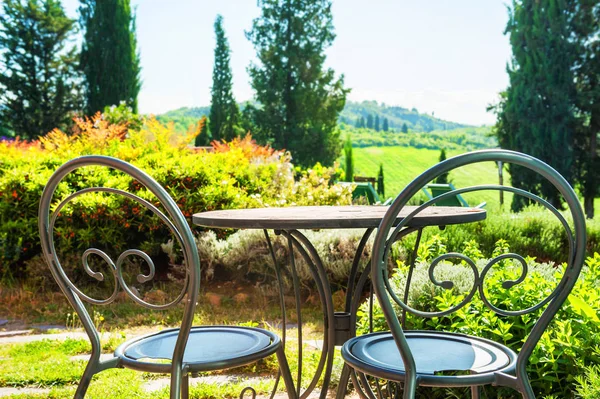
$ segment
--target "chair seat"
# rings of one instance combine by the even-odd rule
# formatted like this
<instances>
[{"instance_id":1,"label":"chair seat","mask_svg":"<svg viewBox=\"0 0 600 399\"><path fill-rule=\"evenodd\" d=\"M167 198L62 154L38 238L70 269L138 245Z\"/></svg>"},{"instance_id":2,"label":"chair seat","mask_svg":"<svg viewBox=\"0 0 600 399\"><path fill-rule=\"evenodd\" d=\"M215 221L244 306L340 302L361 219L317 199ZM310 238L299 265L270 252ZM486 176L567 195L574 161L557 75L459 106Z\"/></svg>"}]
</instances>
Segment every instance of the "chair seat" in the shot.
<instances>
[{"instance_id":1,"label":"chair seat","mask_svg":"<svg viewBox=\"0 0 600 399\"><path fill-rule=\"evenodd\" d=\"M275 353L281 344L280 340L277 335L263 329L248 327L222 326L212 326L208 327L192 327L188 340L183 361L188 372L210 371L242 366ZM130 368L143 371L163 373L170 373L172 356L179 332L177 328L163 331L136 338L121 345L115 350L115 356L120 358L121 365Z\"/></svg>"},{"instance_id":2,"label":"chair seat","mask_svg":"<svg viewBox=\"0 0 600 399\"><path fill-rule=\"evenodd\" d=\"M494 372L510 373L514 370L516 355L511 349L491 341L466 335L428 331L406 331L405 336L415 360L420 385L436 386L443 381L443 386L461 386L490 383L494 381ZM404 364L392 335L388 332L369 334L353 338L343 345L342 356L347 363L357 370L369 375L395 381L403 381L405 373ZM471 372L461 376L461 372Z\"/></svg>"}]
</instances>

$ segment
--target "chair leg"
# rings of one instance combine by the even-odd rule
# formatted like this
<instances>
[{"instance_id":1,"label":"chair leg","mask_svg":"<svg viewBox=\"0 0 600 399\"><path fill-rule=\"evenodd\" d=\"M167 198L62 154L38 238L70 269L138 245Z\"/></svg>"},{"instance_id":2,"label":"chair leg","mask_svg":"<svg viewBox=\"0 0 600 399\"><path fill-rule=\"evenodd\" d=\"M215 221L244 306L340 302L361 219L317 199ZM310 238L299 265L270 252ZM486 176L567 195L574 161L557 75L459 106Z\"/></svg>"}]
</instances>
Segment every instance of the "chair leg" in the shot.
<instances>
[{"instance_id":1,"label":"chair leg","mask_svg":"<svg viewBox=\"0 0 600 399\"><path fill-rule=\"evenodd\" d=\"M471 386L471 398L474 399L480 399L480 395L481 391L480 390L480 386Z\"/></svg>"},{"instance_id":2,"label":"chair leg","mask_svg":"<svg viewBox=\"0 0 600 399\"><path fill-rule=\"evenodd\" d=\"M279 366L281 373L287 392L288 398L293 399L298 399L298 394L296 391L287 360L284 349L282 344L276 353L278 361Z\"/></svg>"},{"instance_id":3,"label":"chair leg","mask_svg":"<svg viewBox=\"0 0 600 399\"><path fill-rule=\"evenodd\" d=\"M182 378L181 393L181 398L184 399L188 399L189 397L189 374L186 373Z\"/></svg>"},{"instance_id":4,"label":"chair leg","mask_svg":"<svg viewBox=\"0 0 600 399\"><path fill-rule=\"evenodd\" d=\"M336 396L336 399L342 399L345 397L347 389L348 382L350 377L350 373L351 371L349 366L345 363L343 367L340 379Z\"/></svg>"},{"instance_id":5,"label":"chair leg","mask_svg":"<svg viewBox=\"0 0 600 399\"><path fill-rule=\"evenodd\" d=\"M87 365L83 375L79 383L74 396L74 399L82 399L84 398L92 378L95 373L96 366L91 360Z\"/></svg>"}]
</instances>

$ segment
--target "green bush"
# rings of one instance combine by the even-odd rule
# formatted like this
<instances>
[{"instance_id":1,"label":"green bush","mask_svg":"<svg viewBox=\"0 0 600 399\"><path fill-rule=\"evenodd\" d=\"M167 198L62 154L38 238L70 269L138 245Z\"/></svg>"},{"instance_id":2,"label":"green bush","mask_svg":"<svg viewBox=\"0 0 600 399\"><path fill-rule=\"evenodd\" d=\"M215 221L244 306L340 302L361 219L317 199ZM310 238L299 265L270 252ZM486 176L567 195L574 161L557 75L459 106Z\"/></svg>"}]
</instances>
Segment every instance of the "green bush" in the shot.
<instances>
[{"instance_id":1,"label":"green bush","mask_svg":"<svg viewBox=\"0 0 600 399\"><path fill-rule=\"evenodd\" d=\"M0 141L0 272L5 279L27 277L26 269L31 271L41 263L35 258L40 252L37 222L37 210L42 191L46 182L59 165L80 155L96 154L112 156L132 163L154 177L171 195L190 222L193 213L210 210L270 206L333 204L349 204L351 199L350 189L328 184L333 170L318 166L302 173L298 182L294 178L294 170L287 153L256 145L249 137L215 145L214 152L195 151L187 146L192 138L175 134L172 126L166 126L153 119L147 120L141 130L127 130L127 125L111 124L99 114L91 119L76 119L75 129L70 136L56 129L38 142ZM170 234L162 222L135 202L120 196L97 193L89 193L76 198L62 210L56 226L56 247L68 257L93 246L117 256L126 248L140 248L153 256L162 257L161 244L167 243ZM106 186L126 190L152 202L157 202L143 186L108 168L88 167L76 171L67 176L55 194L56 201L81 188L91 186ZM230 232L217 231L223 237Z\"/></svg>"},{"instance_id":2,"label":"green bush","mask_svg":"<svg viewBox=\"0 0 600 399\"><path fill-rule=\"evenodd\" d=\"M578 384L578 392L594 398L593 381L597 381L597 368L589 368L600 363L600 283L600 255L596 252L593 257L589 257L575 288L538 343L529 361L528 372L536 394L547 397L572 398ZM447 316L428 319L418 318L410 313L407 318L407 329L443 330L479 336L503 343L518 352L529 332L540 315L540 311L518 317L502 317L493 312L476 295L469 305ZM529 274L523 282L508 290L502 288L502 282L515 279L521 274L520 266L509 263L494 268L486 278L485 289L487 298L497 307L513 310L525 309L539 302L552 292L562 275L562 266L551 263L539 263L528 257ZM440 281L453 281L454 287L448 290L432 284L428 277L429 261L437 255L435 248L415 266L408 303L414 308L424 311L437 311L447 309L459 303L473 286L473 273L468 266L443 262L435 270L435 277ZM391 285L398 296L402 298L408 266L399 260L396 272L390 279ZM368 302L361 304L357 327L359 334L368 333ZM374 330L386 330L387 326L381 308L374 303ZM465 242L463 253L470 251L480 271L487 261L472 254L479 252L473 250L473 242ZM506 241L498 241L494 255L508 251ZM444 244L444 239L439 238L423 244L434 248ZM442 390L433 393L431 397L447 397L447 392ZM501 389L501 397L512 397L513 391Z\"/></svg>"}]
</instances>

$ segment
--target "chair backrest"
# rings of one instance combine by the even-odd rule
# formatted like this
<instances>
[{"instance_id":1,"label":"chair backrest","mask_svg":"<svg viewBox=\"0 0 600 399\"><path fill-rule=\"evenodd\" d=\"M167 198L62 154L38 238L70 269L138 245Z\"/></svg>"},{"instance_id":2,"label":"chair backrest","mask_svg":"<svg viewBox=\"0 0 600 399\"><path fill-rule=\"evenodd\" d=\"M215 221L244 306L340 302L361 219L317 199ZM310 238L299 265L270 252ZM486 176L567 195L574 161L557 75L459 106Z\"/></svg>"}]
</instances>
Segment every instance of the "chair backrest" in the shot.
<instances>
[{"instance_id":1,"label":"chair backrest","mask_svg":"<svg viewBox=\"0 0 600 399\"><path fill-rule=\"evenodd\" d=\"M372 259L372 278L375 292L382 307L386 320L404 360L407 371L414 363L414 359L406 340L400 320L393 306L398 306L404 313L408 312L414 315L428 318L445 316L459 310L472 300L476 293L486 306L498 315L507 316L520 316L543 309L542 314L529 333L519 353L516 366L518 375L525 375L525 367L532 352L548 325L563 303L572 289L584 263L586 239L585 219L578 197L568 183L556 170L539 160L527 155L507 150L485 150L460 155L446 160L432 167L413 180L396 198L381 223L374 244ZM435 275L435 269L441 262L453 259L461 263L473 273L473 287L466 291L462 300L458 301L448 308L437 311L424 311L415 309L407 304L406 296L402 299L393 292L389 283L388 262L392 246L402 229L407 226L413 217L424 209L453 195L482 190L501 190L520 196L549 210L557 219L564 229L568 245L564 274L550 294L538 303L525 309L511 310L493 303L488 299L484 283L492 268L502 268L509 259L512 265L520 268L520 276L513 280L507 280L502 283L502 288L508 290L524 281L528 273L528 265L525 257L515 253L506 253L493 257L482 268L466 255L454 252L440 255L431 261L428 270L429 278L432 284L445 289L452 289L453 283L449 281L437 281ZM547 201L534 194L515 187L494 185L467 187L443 194L426 202L396 224L397 216L410 200L426 185L435 178L456 168L476 163L497 161L513 164L536 173L557 189L562 196L570 213L570 219L566 217Z\"/></svg>"},{"instance_id":2,"label":"chair backrest","mask_svg":"<svg viewBox=\"0 0 600 399\"><path fill-rule=\"evenodd\" d=\"M121 288L125 294L138 304L147 308L160 310L173 307L186 298L180 333L175 348L175 354L181 354L181 359L174 355L173 364L181 361L191 326L200 286L200 260L191 230L183 214L164 188L148 175L133 165L115 158L94 155L80 157L67 162L58 168L49 180L43 191L39 208L39 229L43 254L57 283L77 313L94 347L100 345L98 332L83 302L96 305L107 305L115 301ZM180 293L172 301L162 304L153 304L145 300L135 288L130 287L125 279L123 266L129 257L143 260L149 269L149 274L139 274L136 279L140 283L150 282L155 276L155 266L150 256L138 249L129 249L122 252L115 260L104 251L97 248L89 248L81 254L82 269L92 278L100 282L105 280L104 273L92 270L90 257L94 256L106 263L106 269L110 270L112 280L114 287L111 295L102 299L94 298L85 293L69 278L59 259L60 252L55 247L55 225L63 210L76 198L89 193L103 193L124 197L155 215L166 225L181 247L184 258L186 276ZM134 179L138 187L144 186L158 201L165 213L150 201L124 190L108 187L92 187L80 188L82 182L76 180L80 169L91 166L104 167L122 172ZM63 189L70 185L70 192L66 197ZM99 231L94 233L103 234Z\"/></svg>"}]
</instances>

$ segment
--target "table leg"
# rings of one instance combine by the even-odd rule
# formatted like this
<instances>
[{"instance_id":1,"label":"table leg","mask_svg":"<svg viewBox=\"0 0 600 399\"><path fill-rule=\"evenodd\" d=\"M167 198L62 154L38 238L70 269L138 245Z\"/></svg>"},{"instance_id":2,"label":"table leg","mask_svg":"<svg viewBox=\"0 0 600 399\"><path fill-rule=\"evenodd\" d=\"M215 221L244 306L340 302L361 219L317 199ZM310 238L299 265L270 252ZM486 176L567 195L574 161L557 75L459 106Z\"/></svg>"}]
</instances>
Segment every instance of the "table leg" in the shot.
<instances>
[{"instance_id":1,"label":"table leg","mask_svg":"<svg viewBox=\"0 0 600 399\"><path fill-rule=\"evenodd\" d=\"M332 331L333 309L332 297L326 274L321 260L314 247L304 235L297 231L276 231L276 234L280 234L285 237L288 243L289 260L294 288L294 296L298 319L298 339L299 351L297 385L299 398L306 398L315 388L322 374L323 376L323 387L320 397L325 399L330 379L333 362L333 345L331 345L335 331ZM300 303L299 284L296 267L294 248L306 262L315 281L323 309L324 319L324 337L320 360L314 377L306 389L301 394L302 348L302 323ZM280 305L283 313L282 340L285 347L286 337L286 315L285 302L283 296L283 288L281 268L276 259L271 241L267 232L265 231L268 246L274 263L280 291ZM272 396L277 388L278 377Z\"/></svg>"}]
</instances>

